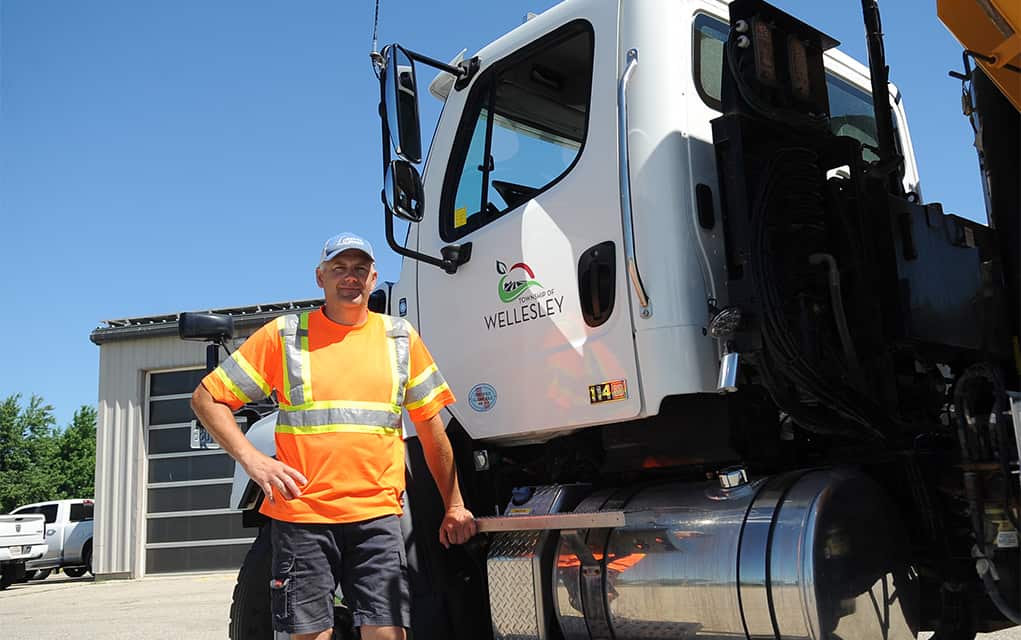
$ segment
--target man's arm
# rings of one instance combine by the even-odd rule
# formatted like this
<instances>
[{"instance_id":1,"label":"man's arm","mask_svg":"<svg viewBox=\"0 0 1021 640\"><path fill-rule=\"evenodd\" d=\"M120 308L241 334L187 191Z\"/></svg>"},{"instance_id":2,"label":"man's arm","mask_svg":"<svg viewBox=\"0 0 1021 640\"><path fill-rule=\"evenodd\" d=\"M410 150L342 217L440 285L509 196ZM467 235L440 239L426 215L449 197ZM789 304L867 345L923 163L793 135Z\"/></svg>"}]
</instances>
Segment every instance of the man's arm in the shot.
<instances>
[{"instance_id":1,"label":"man's arm","mask_svg":"<svg viewBox=\"0 0 1021 640\"><path fill-rule=\"evenodd\" d=\"M465 506L460 492L452 448L446 434L442 420L438 414L426 420L414 423L428 467L436 483L445 506L445 514L440 527L439 538L442 545L448 548L450 544L463 544L476 534L477 530L473 515Z\"/></svg>"},{"instance_id":2,"label":"man's arm","mask_svg":"<svg viewBox=\"0 0 1021 640\"><path fill-rule=\"evenodd\" d=\"M192 395L191 406L201 423L227 453L242 466L251 478L259 485L270 502L275 502L274 492L278 492L285 500L297 497L301 492L299 486L308 483L301 473L285 464L262 453L245 437L235 420L231 408L215 399L201 383Z\"/></svg>"}]
</instances>

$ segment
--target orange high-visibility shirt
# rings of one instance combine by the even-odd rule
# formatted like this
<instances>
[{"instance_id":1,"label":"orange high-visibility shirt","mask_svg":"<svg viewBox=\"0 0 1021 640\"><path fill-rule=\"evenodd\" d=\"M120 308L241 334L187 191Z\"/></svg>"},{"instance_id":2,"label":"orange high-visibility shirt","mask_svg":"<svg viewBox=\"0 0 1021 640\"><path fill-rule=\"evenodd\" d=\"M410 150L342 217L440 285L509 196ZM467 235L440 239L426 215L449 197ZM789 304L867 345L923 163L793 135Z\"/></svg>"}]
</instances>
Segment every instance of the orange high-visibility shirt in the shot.
<instances>
[{"instance_id":1,"label":"orange high-visibility shirt","mask_svg":"<svg viewBox=\"0 0 1021 640\"><path fill-rule=\"evenodd\" d=\"M404 446L400 431L400 407L393 404L394 390L393 338L387 336L387 325L398 321L370 312L364 325L353 327L333 323L320 309L308 314L307 361L310 394L314 407L328 406L318 413L341 410L353 415L384 415L393 422L384 427L365 426L365 420L348 419L339 424L308 421L309 426L281 426L282 418L294 416L305 404L293 408L287 393L295 384L288 378L287 355L280 333L283 317L264 325L202 382L214 399L236 410L246 402L264 399L275 389L281 410L275 435L277 458L302 473L308 481L297 498L285 500L277 493L275 502L264 500L260 512L272 518L291 522L324 523L354 522L402 512L401 495L405 487ZM425 421L456 400L416 331L407 322L408 375L403 405L414 422ZM378 407L392 408L393 416Z\"/></svg>"}]
</instances>

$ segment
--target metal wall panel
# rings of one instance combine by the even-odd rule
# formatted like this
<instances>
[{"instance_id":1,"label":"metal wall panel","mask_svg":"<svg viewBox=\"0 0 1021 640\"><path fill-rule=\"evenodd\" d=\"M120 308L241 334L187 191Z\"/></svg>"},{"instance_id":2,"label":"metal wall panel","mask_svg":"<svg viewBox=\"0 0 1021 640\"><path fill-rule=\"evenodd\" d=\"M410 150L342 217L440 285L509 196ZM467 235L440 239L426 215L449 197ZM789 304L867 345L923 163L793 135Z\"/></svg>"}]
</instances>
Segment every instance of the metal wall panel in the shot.
<instances>
[{"instance_id":1,"label":"metal wall panel","mask_svg":"<svg viewBox=\"0 0 1021 640\"><path fill-rule=\"evenodd\" d=\"M205 359L205 344L182 341L172 335L158 338L107 342L100 346L100 380L97 424L96 499L93 567L98 577L130 575L133 579L144 575L144 533L146 458L144 435L145 388L146 372L181 367L203 366Z\"/></svg>"},{"instance_id":2,"label":"metal wall panel","mask_svg":"<svg viewBox=\"0 0 1021 640\"><path fill-rule=\"evenodd\" d=\"M95 491L96 504L93 549L93 568L98 578L140 578L146 574L146 542L147 484L148 468L145 431L148 373L205 366L205 343L182 341L175 335L163 335L162 329L159 335L143 335L135 339L109 336L100 341L100 359ZM235 338L230 345L232 352L251 333L274 316L294 311L282 308L273 310L263 318L235 318ZM247 546L230 540L228 557L233 558L246 550Z\"/></svg>"}]
</instances>

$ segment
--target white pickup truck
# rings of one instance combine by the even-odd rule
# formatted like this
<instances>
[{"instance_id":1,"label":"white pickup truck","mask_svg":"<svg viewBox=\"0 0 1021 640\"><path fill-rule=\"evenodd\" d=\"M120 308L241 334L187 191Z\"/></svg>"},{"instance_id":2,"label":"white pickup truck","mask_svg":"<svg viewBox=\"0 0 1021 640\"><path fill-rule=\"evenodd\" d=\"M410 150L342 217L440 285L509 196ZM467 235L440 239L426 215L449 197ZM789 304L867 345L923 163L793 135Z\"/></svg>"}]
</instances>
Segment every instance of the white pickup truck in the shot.
<instances>
[{"instance_id":1,"label":"white pickup truck","mask_svg":"<svg viewBox=\"0 0 1021 640\"><path fill-rule=\"evenodd\" d=\"M90 499L66 499L25 505L14 510L11 514L41 514L45 522L45 538L48 548L42 557L28 562L26 578L46 578L53 569L62 569L69 577L79 577L92 570L93 524L94 501Z\"/></svg>"},{"instance_id":2,"label":"white pickup truck","mask_svg":"<svg viewBox=\"0 0 1021 640\"><path fill-rule=\"evenodd\" d=\"M0 515L0 590L5 589L13 583L22 579L26 571L26 562L43 557L46 552L44 516L28 513L16 515Z\"/></svg>"}]
</instances>

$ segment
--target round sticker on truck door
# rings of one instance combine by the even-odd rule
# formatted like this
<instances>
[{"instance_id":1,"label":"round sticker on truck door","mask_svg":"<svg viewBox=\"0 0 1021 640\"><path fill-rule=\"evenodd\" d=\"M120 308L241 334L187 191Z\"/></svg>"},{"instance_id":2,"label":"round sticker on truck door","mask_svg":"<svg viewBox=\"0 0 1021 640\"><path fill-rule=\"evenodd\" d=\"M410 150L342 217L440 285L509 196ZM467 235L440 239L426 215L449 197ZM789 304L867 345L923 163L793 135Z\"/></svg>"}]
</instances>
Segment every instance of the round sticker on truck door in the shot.
<instances>
[{"instance_id":1,"label":"round sticker on truck door","mask_svg":"<svg viewBox=\"0 0 1021 640\"><path fill-rule=\"evenodd\" d=\"M495 389L492 385L485 383L481 383L473 386L468 395L469 406L476 412L487 412L494 407L498 396Z\"/></svg>"}]
</instances>

